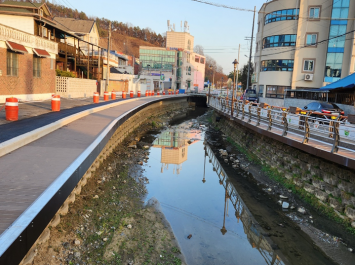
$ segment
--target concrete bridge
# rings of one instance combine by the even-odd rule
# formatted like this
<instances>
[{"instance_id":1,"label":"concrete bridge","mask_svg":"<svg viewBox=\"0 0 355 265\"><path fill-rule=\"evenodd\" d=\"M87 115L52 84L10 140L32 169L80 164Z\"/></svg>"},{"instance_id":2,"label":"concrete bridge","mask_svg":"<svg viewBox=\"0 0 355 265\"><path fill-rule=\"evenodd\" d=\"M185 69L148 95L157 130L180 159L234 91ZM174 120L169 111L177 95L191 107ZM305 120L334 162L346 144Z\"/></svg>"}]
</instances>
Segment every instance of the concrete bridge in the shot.
<instances>
[{"instance_id":1,"label":"concrete bridge","mask_svg":"<svg viewBox=\"0 0 355 265\"><path fill-rule=\"evenodd\" d=\"M76 195L80 194L81 188L99 165L126 136L141 124L147 121L148 117L187 106L189 101L199 104L206 104L205 95L171 95L119 100L63 111L59 113L52 113L0 126L1 133L0 142L0 264L9 264L30 263L34 253L32 246L36 243L44 242L50 235L49 225L56 226L60 220L60 213L65 214L68 210L68 204L74 201Z\"/></svg>"}]
</instances>

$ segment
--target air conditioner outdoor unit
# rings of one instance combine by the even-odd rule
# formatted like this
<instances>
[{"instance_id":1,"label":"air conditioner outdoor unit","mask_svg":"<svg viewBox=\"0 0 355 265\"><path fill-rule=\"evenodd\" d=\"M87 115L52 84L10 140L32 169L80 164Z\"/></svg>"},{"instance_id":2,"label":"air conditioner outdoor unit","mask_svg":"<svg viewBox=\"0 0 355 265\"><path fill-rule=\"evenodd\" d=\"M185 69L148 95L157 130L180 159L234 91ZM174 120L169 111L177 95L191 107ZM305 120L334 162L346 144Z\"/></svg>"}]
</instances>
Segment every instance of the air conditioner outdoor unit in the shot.
<instances>
[{"instance_id":1,"label":"air conditioner outdoor unit","mask_svg":"<svg viewBox=\"0 0 355 265\"><path fill-rule=\"evenodd\" d=\"M305 76L304 80L307 81L313 81L314 75L315 74L305 74Z\"/></svg>"}]
</instances>

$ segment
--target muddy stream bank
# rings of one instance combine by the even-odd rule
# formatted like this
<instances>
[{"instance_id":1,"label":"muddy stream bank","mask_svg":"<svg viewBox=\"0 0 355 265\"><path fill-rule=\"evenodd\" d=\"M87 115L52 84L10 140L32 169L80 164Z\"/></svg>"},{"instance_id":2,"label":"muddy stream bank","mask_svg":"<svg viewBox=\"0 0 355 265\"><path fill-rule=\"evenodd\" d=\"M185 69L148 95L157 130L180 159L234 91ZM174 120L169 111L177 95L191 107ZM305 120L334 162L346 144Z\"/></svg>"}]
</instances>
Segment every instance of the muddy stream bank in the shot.
<instances>
[{"instance_id":1,"label":"muddy stream bank","mask_svg":"<svg viewBox=\"0 0 355 265\"><path fill-rule=\"evenodd\" d=\"M93 175L76 200L70 207L69 213L61 218L61 223L56 227L51 228L51 238L46 243L39 245L33 264L209 264L354 264L354 255L335 237L312 226L312 221L319 217L306 207L306 215L298 212L298 206L306 206L291 194L280 198L282 188L265 176L257 166L252 164L215 126L211 125L211 112L201 108L172 112L154 119L137 129L122 142ZM289 203L289 209L283 208L279 201Z\"/></svg>"}]
</instances>

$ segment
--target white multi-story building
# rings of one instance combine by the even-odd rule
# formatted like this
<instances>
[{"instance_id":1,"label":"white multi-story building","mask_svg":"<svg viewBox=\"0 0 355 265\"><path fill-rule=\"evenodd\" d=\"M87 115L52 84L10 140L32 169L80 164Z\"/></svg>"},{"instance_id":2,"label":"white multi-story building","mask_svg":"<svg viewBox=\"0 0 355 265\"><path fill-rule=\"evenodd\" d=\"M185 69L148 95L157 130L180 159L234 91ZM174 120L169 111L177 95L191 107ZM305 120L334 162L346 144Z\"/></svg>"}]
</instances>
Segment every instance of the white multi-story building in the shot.
<instances>
[{"instance_id":1,"label":"white multi-story building","mask_svg":"<svg viewBox=\"0 0 355 265\"><path fill-rule=\"evenodd\" d=\"M193 52L194 42L194 37L186 32L182 32L168 31L167 34L166 48L151 47L145 46L140 46L140 60L143 73L148 75L155 76L155 83L160 85L162 82L165 89L191 89L196 88L200 90L204 89L205 65L206 61L205 57ZM159 78L164 75L163 80L159 82ZM155 85L154 85L155 89L159 88Z\"/></svg>"},{"instance_id":2,"label":"white multi-story building","mask_svg":"<svg viewBox=\"0 0 355 265\"><path fill-rule=\"evenodd\" d=\"M355 8L355 1L345 0L274 0L263 4L259 12L257 24L256 47L254 60L255 66L255 73L252 79L252 85L263 97L260 101L277 105L277 99L284 99L285 90L313 89L322 87L327 84L334 82L355 72L354 28Z\"/></svg>"}]
</instances>

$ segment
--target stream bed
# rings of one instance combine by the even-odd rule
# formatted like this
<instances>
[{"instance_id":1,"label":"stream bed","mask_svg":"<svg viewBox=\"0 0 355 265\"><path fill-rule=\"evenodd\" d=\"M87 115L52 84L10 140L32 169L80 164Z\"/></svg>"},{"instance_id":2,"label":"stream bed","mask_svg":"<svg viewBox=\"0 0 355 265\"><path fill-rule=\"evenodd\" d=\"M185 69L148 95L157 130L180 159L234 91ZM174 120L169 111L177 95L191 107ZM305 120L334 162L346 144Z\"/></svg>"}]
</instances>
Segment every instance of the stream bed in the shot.
<instances>
[{"instance_id":1,"label":"stream bed","mask_svg":"<svg viewBox=\"0 0 355 265\"><path fill-rule=\"evenodd\" d=\"M272 241L263 236L263 231L257 226L256 222L236 190L211 148L205 141L206 125L200 124L195 118L173 126L156 135L150 135L156 137L150 150L149 160L144 167L145 171L144 175L149 179L147 200L153 197L157 199L165 216L169 222L179 243L188 264L284 264L278 252L274 250Z\"/></svg>"},{"instance_id":2,"label":"stream bed","mask_svg":"<svg viewBox=\"0 0 355 265\"><path fill-rule=\"evenodd\" d=\"M281 207L277 202L278 194L270 195L245 167L239 160L246 162L246 158L236 150L232 150L220 131L216 130L211 126L209 113L201 114L192 118L183 117L170 123L169 127L158 133L154 132L146 134L144 141L152 142L149 158L143 166L144 174L148 179L146 202L153 198L159 202L161 210L170 224L176 238L188 264L310 264L337 264L324 253L300 227L286 216L297 210L290 211ZM330 242L329 247L336 251L339 244Z\"/></svg>"}]
</instances>

